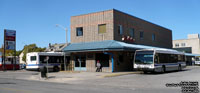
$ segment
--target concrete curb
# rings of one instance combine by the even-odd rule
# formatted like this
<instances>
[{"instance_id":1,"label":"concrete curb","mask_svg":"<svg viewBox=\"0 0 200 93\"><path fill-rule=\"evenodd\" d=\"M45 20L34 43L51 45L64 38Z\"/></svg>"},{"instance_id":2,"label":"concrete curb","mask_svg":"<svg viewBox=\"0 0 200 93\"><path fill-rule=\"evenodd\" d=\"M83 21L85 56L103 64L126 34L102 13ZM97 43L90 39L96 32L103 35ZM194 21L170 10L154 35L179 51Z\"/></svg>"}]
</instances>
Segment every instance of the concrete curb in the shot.
<instances>
[{"instance_id":1,"label":"concrete curb","mask_svg":"<svg viewBox=\"0 0 200 93\"><path fill-rule=\"evenodd\" d=\"M113 73L106 75L100 76L103 78L109 77L113 77L125 75L134 74L138 74L143 73L141 71L137 71L135 72L125 72Z\"/></svg>"},{"instance_id":2,"label":"concrete curb","mask_svg":"<svg viewBox=\"0 0 200 93\"><path fill-rule=\"evenodd\" d=\"M70 73L82 73L79 71L59 71L58 74L59 72Z\"/></svg>"}]
</instances>

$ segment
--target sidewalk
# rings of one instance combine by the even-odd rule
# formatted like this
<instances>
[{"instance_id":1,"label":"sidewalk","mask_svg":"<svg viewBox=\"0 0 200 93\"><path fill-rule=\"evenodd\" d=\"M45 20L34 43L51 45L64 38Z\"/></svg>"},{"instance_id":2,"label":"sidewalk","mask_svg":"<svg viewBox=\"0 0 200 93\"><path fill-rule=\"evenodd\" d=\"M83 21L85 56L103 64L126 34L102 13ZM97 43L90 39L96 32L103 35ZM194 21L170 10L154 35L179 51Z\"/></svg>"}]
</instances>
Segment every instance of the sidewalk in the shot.
<instances>
[{"instance_id":1,"label":"sidewalk","mask_svg":"<svg viewBox=\"0 0 200 93\"><path fill-rule=\"evenodd\" d=\"M76 81L82 81L86 80L99 79L111 77L121 76L124 75L135 74L142 73L137 71L133 72L117 72L113 73L97 72L60 72L52 73L48 73L48 79L42 78L40 76L41 74L40 73L37 75L33 75L28 78L26 78L24 79L31 80L42 81L51 82L66 83L68 83Z\"/></svg>"},{"instance_id":2,"label":"sidewalk","mask_svg":"<svg viewBox=\"0 0 200 93\"><path fill-rule=\"evenodd\" d=\"M55 72L51 72L47 74L48 76L47 80L46 78L41 78L41 73L36 71L17 70L15 71L4 71L6 72L0 71L0 74L1 78L19 79L26 80L31 80L40 81L49 82L66 83L73 83L85 81L90 80L100 79L114 77L125 75L134 74L143 73L138 71L126 72L116 72L112 73L100 72L75 72L65 71Z\"/></svg>"}]
</instances>

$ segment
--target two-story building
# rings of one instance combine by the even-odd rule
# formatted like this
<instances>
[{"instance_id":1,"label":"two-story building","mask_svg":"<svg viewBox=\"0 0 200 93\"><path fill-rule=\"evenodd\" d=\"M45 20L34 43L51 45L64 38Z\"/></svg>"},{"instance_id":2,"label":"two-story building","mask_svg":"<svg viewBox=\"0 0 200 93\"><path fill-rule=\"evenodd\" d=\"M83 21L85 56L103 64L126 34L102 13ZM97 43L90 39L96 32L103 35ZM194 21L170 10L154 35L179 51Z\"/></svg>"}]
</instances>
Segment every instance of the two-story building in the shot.
<instances>
[{"instance_id":1,"label":"two-story building","mask_svg":"<svg viewBox=\"0 0 200 93\"><path fill-rule=\"evenodd\" d=\"M172 48L172 31L168 29L155 24L136 17L120 11L114 9L98 12L80 15L71 17L71 42L68 46L63 49L64 52L71 52L71 60L68 66L73 66L72 70L77 71L96 71L96 63L98 59L103 67L103 72L109 72L122 71L133 70L133 64L134 54L135 50L139 49L148 48L158 47L165 48Z\"/></svg>"},{"instance_id":2,"label":"two-story building","mask_svg":"<svg viewBox=\"0 0 200 93\"><path fill-rule=\"evenodd\" d=\"M185 52L185 53L200 54L200 38L199 34L188 34L188 38L186 39L173 40L173 48L179 51Z\"/></svg>"},{"instance_id":3,"label":"two-story building","mask_svg":"<svg viewBox=\"0 0 200 93\"><path fill-rule=\"evenodd\" d=\"M185 54L186 56L186 61L187 65L191 65L194 64L195 59L195 55L196 56L200 54L200 38L199 34L188 34L188 38L186 39L173 40L173 49L183 52L187 53ZM191 53L193 54L190 54ZM198 57L197 58L198 60Z\"/></svg>"}]
</instances>

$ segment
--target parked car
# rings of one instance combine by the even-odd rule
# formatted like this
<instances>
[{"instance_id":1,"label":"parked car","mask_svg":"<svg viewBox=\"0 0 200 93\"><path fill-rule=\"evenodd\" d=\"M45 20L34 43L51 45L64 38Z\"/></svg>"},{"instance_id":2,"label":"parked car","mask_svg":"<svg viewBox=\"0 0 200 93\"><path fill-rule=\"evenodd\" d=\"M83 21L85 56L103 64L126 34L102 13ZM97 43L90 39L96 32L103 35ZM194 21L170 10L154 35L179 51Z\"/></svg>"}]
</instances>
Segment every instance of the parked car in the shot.
<instances>
[{"instance_id":1,"label":"parked car","mask_svg":"<svg viewBox=\"0 0 200 93\"><path fill-rule=\"evenodd\" d=\"M26 64L20 64L20 69L26 69Z\"/></svg>"}]
</instances>

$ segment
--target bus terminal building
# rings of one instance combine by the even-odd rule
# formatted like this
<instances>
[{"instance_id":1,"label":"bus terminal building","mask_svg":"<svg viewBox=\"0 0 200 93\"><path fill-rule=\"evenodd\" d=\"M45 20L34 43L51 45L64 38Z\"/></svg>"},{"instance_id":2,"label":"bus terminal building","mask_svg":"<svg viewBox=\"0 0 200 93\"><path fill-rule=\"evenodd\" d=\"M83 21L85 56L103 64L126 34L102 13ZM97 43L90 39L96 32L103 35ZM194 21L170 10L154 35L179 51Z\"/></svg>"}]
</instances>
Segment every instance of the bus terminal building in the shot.
<instances>
[{"instance_id":1,"label":"bus terminal building","mask_svg":"<svg viewBox=\"0 0 200 93\"><path fill-rule=\"evenodd\" d=\"M172 49L172 31L168 29L152 23L144 20L122 12L114 9L98 12L80 15L71 17L71 43L62 50L69 53L70 53L70 60L67 64L67 68L73 71L87 71L96 72L96 67L97 59L101 64L103 66L102 71L105 72L129 71L133 70L133 62L135 50L139 49L156 48L163 48Z\"/></svg>"}]
</instances>

